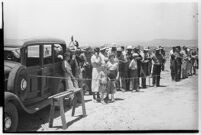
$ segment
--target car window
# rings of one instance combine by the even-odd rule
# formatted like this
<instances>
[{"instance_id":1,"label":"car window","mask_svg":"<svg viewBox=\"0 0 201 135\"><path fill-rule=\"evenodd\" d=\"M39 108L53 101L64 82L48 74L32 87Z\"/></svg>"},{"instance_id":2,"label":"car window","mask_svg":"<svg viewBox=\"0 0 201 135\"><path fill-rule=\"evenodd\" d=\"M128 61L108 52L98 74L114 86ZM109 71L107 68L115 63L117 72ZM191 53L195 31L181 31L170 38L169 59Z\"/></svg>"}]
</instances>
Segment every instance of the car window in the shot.
<instances>
[{"instance_id":1,"label":"car window","mask_svg":"<svg viewBox=\"0 0 201 135\"><path fill-rule=\"evenodd\" d=\"M55 62L58 62L62 60L63 56L63 49L61 45L59 44L54 44L54 50L55 58Z\"/></svg>"},{"instance_id":2,"label":"car window","mask_svg":"<svg viewBox=\"0 0 201 135\"><path fill-rule=\"evenodd\" d=\"M48 64L53 63L52 54L52 45L50 44L45 44L43 47L43 56L44 64Z\"/></svg>"},{"instance_id":3,"label":"car window","mask_svg":"<svg viewBox=\"0 0 201 135\"><path fill-rule=\"evenodd\" d=\"M26 60L27 64L25 65L30 66L35 66L40 65L40 50L39 52L40 48L39 50L39 45L31 45L33 46L28 46L27 49L27 62Z\"/></svg>"}]
</instances>

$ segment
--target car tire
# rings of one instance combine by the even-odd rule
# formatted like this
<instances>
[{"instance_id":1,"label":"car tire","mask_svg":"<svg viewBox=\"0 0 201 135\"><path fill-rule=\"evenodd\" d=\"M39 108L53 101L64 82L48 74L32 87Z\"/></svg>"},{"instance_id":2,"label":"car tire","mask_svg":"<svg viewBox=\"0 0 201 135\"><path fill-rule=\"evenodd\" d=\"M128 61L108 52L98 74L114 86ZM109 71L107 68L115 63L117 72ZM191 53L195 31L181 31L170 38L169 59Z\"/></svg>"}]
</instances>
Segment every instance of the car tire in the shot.
<instances>
[{"instance_id":1,"label":"car tire","mask_svg":"<svg viewBox=\"0 0 201 135\"><path fill-rule=\"evenodd\" d=\"M17 109L14 104L10 103L9 103L5 105L4 116L4 131L7 132L15 132L17 130L18 122L18 113Z\"/></svg>"},{"instance_id":2,"label":"car tire","mask_svg":"<svg viewBox=\"0 0 201 135\"><path fill-rule=\"evenodd\" d=\"M15 82L15 86L14 88L15 92L23 102L25 99L26 99L28 90L28 85L29 87L28 82L28 76L26 71L24 68L22 69L19 71L18 70L18 74L15 79L16 79Z\"/></svg>"},{"instance_id":3,"label":"car tire","mask_svg":"<svg viewBox=\"0 0 201 135\"><path fill-rule=\"evenodd\" d=\"M28 78L28 74L26 70L26 67L22 66L23 65L19 65L17 66L13 69L12 70L9 75L8 79L7 86L8 91L12 91L11 92L16 94L21 100L22 101L24 101L27 97L28 89L29 85Z\"/></svg>"}]
</instances>

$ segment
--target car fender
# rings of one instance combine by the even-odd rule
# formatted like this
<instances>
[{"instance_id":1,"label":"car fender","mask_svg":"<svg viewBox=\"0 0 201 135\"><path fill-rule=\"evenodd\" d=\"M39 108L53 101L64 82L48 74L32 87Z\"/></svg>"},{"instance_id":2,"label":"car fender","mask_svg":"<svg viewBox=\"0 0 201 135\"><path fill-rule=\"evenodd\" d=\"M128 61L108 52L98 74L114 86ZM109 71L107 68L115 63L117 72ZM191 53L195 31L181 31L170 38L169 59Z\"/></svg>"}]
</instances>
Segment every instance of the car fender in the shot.
<instances>
[{"instance_id":1,"label":"car fender","mask_svg":"<svg viewBox=\"0 0 201 135\"><path fill-rule=\"evenodd\" d=\"M18 110L23 111L24 111L31 114L32 113L34 113L34 111L27 109L24 105L20 99L16 94L9 92L4 92L4 105L6 108L6 104L10 102L14 104Z\"/></svg>"}]
</instances>

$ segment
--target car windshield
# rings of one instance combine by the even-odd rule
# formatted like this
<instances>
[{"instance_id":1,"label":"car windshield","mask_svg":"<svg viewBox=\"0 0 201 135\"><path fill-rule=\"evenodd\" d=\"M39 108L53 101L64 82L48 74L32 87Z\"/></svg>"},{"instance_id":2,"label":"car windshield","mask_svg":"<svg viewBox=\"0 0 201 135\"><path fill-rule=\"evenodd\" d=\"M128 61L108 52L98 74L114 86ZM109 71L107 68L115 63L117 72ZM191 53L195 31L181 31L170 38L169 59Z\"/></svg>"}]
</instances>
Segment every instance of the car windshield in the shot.
<instances>
[{"instance_id":1,"label":"car windshield","mask_svg":"<svg viewBox=\"0 0 201 135\"><path fill-rule=\"evenodd\" d=\"M8 60L18 62L20 62L20 49L14 49L12 50L4 50L4 60Z\"/></svg>"}]
</instances>

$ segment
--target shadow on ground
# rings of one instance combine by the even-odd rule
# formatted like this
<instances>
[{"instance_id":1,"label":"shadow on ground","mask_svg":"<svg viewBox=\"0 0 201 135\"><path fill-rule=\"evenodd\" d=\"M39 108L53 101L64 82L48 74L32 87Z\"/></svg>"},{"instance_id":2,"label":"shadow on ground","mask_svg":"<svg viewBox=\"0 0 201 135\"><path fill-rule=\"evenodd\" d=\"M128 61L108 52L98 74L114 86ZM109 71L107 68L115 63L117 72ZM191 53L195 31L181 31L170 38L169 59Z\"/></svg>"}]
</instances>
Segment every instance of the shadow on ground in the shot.
<instances>
[{"instance_id":1,"label":"shadow on ground","mask_svg":"<svg viewBox=\"0 0 201 135\"><path fill-rule=\"evenodd\" d=\"M49 119L50 106L47 107L33 114L28 114L24 112L21 112L19 115L20 118L19 119L18 132L34 132L38 130L43 124L48 123ZM78 121L84 117L86 116L80 115L71 116L76 118L71 121L67 121L67 126L69 126ZM72 111L72 109L69 105L68 103L64 103L65 106L64 109L65 112L70 111ZM55 113L54 118L60 117L60 111L59 109L55 109ZM62 125L57 127L53 125L53 128L62 128ZM77 103L76 108L82 105ZM90 100L85 100L85 103L92 101Z\"/></svg>"}]
</instances>

